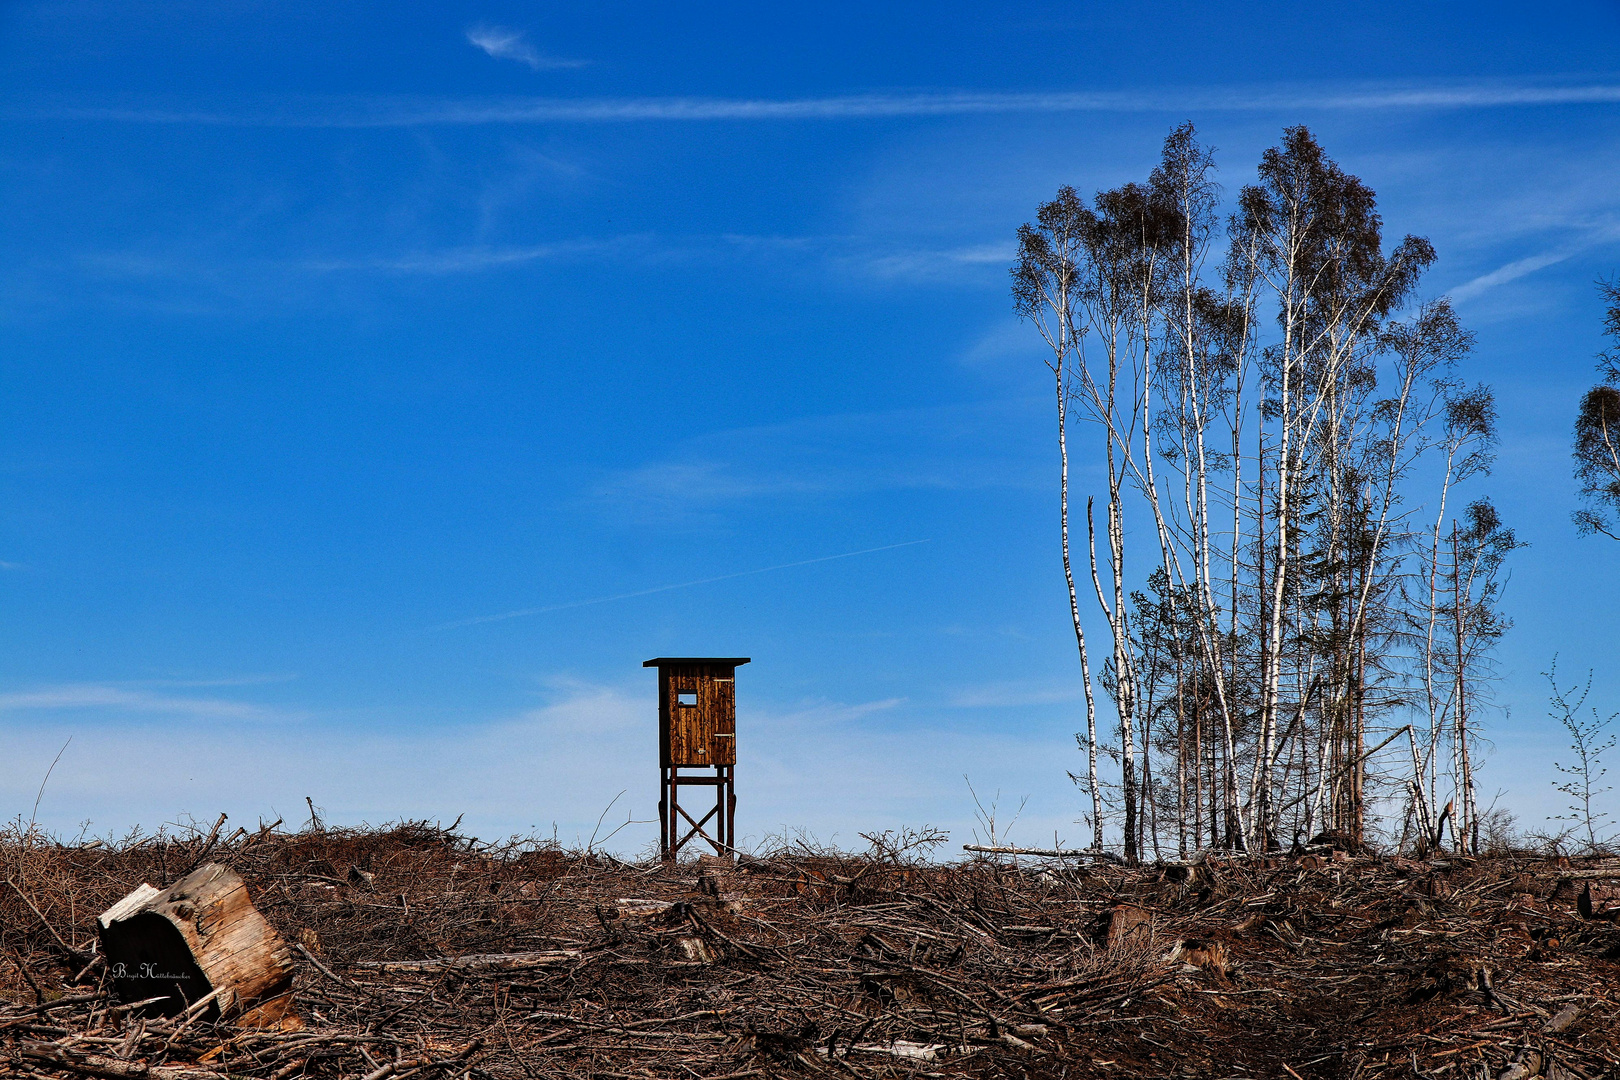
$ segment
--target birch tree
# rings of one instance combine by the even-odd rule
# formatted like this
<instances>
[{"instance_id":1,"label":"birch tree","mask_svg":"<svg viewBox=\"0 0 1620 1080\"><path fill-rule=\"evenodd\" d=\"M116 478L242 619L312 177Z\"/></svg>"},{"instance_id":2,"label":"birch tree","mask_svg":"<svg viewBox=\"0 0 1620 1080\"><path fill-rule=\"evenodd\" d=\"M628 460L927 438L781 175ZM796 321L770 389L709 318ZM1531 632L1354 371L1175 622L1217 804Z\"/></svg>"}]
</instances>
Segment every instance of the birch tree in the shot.
<instances>
[{"instance_id":1,"label":"birch tree","mask_svg":"<svg viewBox=\"0 0 1620 1080\"><path fill-rule=\"evenodd\" d=\"M1081 619L1070 550L1068 414L1072 393L1072 371L1082 329L1076 321L1078 278L1077 264L1091 221L1073 188L1063 187L1056 199L1039 207L1036 225L1025 224L1019 231L1019 261L1012 271L1016 313L1035 326L1051 353L1046 362L1054 380L1060 472L1059 477L1060 547L1071 621L1078 652L1086 716L1087 781L1092 807L1093 848L1100 850L1103 844L1103 810L1099 777L1096 709L1086 640Z\"/></svg>"}]
</instances>

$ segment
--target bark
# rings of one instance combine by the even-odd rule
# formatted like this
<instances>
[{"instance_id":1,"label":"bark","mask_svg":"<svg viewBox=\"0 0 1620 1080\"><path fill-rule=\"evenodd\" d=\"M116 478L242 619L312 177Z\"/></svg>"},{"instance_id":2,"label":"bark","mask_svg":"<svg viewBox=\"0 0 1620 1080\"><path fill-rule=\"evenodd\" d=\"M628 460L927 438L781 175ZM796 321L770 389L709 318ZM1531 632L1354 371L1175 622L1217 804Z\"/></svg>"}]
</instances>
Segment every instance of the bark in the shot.
<instances>
[{"instance_id":1,"label":"bark","mask_svg":"<svg viewBox=\"0 0 1620 1080\"><path fill-rule=\"evenodd\" d=\"M290 1029L303 1026L291 1003L293 961L286 945L255 908L240 877L226 867L207 863L165 891L144 884L98 917L100 941L115 994L125 1003L163 999L146 1007L146 1012L166 1016L177 1014L214 994L207 1013L236 1020L241 1026Z\"/></svg>"}]
</instances>

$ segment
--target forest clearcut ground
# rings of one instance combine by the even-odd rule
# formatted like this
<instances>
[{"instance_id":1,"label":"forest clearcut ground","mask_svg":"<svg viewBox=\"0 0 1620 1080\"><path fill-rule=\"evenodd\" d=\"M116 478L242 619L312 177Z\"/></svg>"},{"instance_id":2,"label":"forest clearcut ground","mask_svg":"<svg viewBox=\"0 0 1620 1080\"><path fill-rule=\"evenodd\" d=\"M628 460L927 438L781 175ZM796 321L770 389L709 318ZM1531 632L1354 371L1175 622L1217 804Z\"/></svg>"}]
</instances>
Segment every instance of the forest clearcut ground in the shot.
<instances>
[{"instance_id":1,"label":"forest clearcut ground","mask_svg":"<svg viewBox=\"0 0 1620 1080\"><path fill-rule=\"evenodd\" d=\"M383 830L271 833L208 846L202 836L85 849L10 838L2 851L7 879L0 896L0 1075L33 1077L142 1076L165 1080L247 1077L718 1077L777 1076L1620 1077L1620 925L1603 914L1620 896L1620 861L1529 857L1405 859L1332 852L1145 868L1063 866L1051 859L928 865L882 851L840 856L789 850L738 865L628 865L607 857L528 847L489 848L432 826L413 824ZM205 860L240 872L260 909L294 947L302 1031L245 1031L225 1023L133 1020L107 1001L91 951L95 915L143 881L162 887Z\"/></svg>"}]
</instances>

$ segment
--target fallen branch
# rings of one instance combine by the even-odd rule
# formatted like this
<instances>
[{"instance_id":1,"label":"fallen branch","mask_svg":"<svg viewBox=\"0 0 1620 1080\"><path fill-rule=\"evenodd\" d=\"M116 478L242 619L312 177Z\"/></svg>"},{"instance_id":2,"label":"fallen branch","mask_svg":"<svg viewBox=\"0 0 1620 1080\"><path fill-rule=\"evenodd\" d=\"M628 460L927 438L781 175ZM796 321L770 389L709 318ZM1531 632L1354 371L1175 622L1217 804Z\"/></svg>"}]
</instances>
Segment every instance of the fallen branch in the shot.
<instances>
[{"instance_id":1,"label":"fallen branch","mask_svg":"<svg viewBox=\"0 0 1620 1080\"><path fill-rule=\"evenodd\" d=\"M25 1044L20 1051L22 1057L29 1061L59 1069L67 1069L82 1075L116 1080L228 1080L225 1073L185 1066L150 1065L143 1061L125 1061L101 1055L77 1055L56 1046L33 1046Z\"/></svg>"},{"instance_id":2,"label":"fallen branch","mask_svg":"<svg viewBox=\"0 0 1620 1080\"><path fill-rule=\"evenodd\" d=\"M1041 849L1005 846L965 845L962 850L981 853L1021 855L1058 858L1090 858L1119 863L1119 857L1108 851L1064 849Z\"/></svg>"},{"instance_id":3,"label":"fallen branch","mask_svg":"<svg viewBox=\"0 0 1620 1080\"><path fill-rule=\"evenodd\" d=\"M354 963L354 967L391 974L476 970L514 970L545 967L576 960L584 954L578 949L568 949L498 954L472 955L457 957L402 961L362 961Z\"/></svg>"}]
</instances>

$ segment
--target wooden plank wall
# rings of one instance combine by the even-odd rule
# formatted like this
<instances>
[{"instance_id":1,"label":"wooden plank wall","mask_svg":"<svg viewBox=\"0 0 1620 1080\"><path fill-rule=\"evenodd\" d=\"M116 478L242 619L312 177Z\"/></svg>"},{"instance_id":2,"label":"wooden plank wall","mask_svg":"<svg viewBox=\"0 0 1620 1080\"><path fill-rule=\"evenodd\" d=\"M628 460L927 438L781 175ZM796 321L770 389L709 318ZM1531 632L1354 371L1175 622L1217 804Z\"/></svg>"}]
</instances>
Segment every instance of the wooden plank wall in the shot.
<instances>
[{"instance_id":1,"label":"wooden plank wall","mask_svg":"<svg viewBox=\"0 0 1620 1080\"><path fill-rule=\"evenodd\" d=\"M694 767L732 765L736 762L734 669L705 666L679 666L666 669L661 691L660 712L666 736L663 740L666 766ZM679 706L677 696L682 692L697 693L697 706Z\"/></svg>"}]
</instances>

